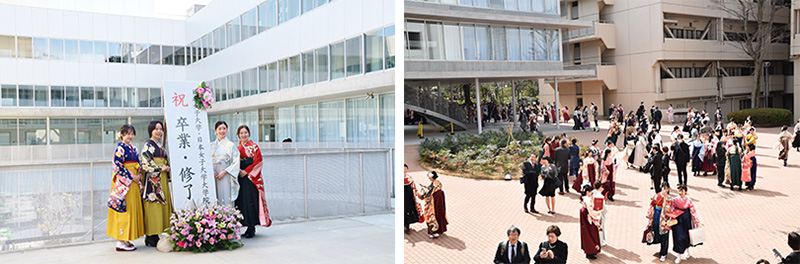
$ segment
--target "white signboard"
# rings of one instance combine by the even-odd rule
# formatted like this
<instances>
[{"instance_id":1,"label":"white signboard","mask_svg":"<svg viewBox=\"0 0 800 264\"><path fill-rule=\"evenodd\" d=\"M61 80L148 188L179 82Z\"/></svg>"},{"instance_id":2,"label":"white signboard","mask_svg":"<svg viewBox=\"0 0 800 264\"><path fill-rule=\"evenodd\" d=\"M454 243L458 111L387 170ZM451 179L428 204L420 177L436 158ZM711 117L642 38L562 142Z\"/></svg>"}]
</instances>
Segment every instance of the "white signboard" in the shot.
<instances>
[{"instance_id":1,"label":"white signboard","mask_svg":"<svg viewBox=\"0 0 800 264\"><path fill-rule=\"evenodd\" d=\"M199 86L200 82L175 81L163 81L163 92L166 133L166 140L168 145L173 186L172 195L175 209L181 209L190 208L193 202L198 205L212 203L216 203L216 195L212 159L208 134L209 128L208 124L207 111L196 109L194 102L194 90Z\"/></svg>"}]
</instances>

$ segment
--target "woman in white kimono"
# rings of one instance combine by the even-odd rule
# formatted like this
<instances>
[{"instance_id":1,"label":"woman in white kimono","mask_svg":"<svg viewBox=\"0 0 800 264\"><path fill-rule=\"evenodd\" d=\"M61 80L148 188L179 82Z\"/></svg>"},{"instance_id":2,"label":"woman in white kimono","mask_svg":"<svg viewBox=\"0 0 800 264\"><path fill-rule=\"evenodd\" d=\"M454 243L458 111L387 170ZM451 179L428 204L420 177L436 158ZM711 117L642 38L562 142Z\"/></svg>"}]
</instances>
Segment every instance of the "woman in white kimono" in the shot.
<instances>
[{"instance_id":1,"label":"woman in white kimono","mask_svg":"<svg viewBox=\"0 0 800 264\"><path fill-rule=\"evenodd\" d=\"M646 162L645 156L646 154L646 148L647 140L645 137L643 132L639 131L638 134L638 139L636 143L634 154L633 166L638 167L639 169L643 168Z\"/></svg>"},{"instance_id":2,"label":"woman in white kimono","mask_svg":"<svg viewBox=\"0 0 800 264\"><path fill-rule=\"evenodd\" d=\"M240 169L240 154L235 144L226 138L228 127L227 123L223 121L218 121L215 125L215 130L216 140L212 142L211 146L213 167L216 186L216 192L217 200L220 205L226 205L232 207L234 202L238 197L239 191L238 177Z\"/></svg>"}]
</instances>

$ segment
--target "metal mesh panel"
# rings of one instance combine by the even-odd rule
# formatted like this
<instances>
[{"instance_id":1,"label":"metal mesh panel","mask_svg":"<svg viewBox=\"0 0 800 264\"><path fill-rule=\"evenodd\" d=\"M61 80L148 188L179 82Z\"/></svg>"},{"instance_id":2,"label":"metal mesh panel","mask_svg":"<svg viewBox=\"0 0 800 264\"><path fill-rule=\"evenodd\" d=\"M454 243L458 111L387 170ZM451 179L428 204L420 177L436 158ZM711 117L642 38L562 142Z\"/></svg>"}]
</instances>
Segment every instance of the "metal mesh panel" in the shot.
<instances>
[{"instance_id":1,"label":"metal mesh panel","mask_svg":"<svg viewBox=\"0 0 800 264\"><path fill-rule=\"evenodd\" d=\"M340 215L349 215L361 213L360 200L359 192L361 190L357 180L354 184L351 178L353 174L350 170L351 165L347 161L347 155L337 154L320 154L318 155L307 155L308 199L308 211L309 217L326 217ZM355 173L355 177L359 176Z\"/></svg>"},{"instance_id":2,"label":"metal mesh panel","mask_svg":"<svg viewBox=\"0 0 800 264\"><path fill-rule=\"evenodd\" d=\"M390 205L389 202L388 178L379 176L387 174L387 153L383 152L377 152L375 153L363 153L363 164L364 207L364 211L367 213L386 211Z\"/></svg>"},{"instance_id":3,"label":"metal mesh panel","mask_svg":"<svg viewBox=\"0 0 800 264\"><path fill-rule=\"evenodd\" d=\"M262 176L265 182L265 194L267 203L271 218L275 220L293 219L305 217L303 166L302 156L265 156L263 159Z\"/></svg>"}]
</instances>

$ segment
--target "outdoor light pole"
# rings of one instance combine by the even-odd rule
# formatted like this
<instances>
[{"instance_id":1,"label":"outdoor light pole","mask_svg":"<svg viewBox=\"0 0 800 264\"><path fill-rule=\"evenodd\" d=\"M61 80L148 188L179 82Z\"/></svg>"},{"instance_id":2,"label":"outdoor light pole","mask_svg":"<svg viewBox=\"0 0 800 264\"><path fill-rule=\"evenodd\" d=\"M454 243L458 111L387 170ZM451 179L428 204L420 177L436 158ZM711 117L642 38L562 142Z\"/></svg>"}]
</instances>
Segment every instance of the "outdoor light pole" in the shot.
<instances>
[{"instance_id":1,"label":"outdoor light pole","mask_svg":"<svg viewBox=\"0 0 800 264\"><path fill-rule=\"evenodd\" d=\"M765 75L765 89L764 93L765 95L765 99L764 108L767 108L768 106L768 97L769 87L769 83L768 79L769 77L768 72L769 74L769 69L770 65L771 65L769 61L765 61L763 65L764 65Z\"/></svg>"}]
</instances>

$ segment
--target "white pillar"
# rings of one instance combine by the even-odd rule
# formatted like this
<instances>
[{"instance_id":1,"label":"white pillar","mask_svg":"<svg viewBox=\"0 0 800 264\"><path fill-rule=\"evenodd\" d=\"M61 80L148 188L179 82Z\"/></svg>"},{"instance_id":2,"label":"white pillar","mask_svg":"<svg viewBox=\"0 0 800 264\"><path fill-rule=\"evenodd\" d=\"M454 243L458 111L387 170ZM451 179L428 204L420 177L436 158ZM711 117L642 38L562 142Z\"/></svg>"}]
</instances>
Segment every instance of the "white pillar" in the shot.
<instances>
[{"instance_id":1,"label":"white pillar","mask_svg":"<svg viewBox=\"0 0 800 264\"><path fill-rule=\"evenodd\" d=\"M481 96L479 79L475 78L476 95L477 98L476 103L477 109L476 109L478 129L479 134L483 133L482 132L482 119L481 100Z\"/></svg>"},{"instance_id":2,"label":"white pillar","mask_svg":"<svg viewBox=\"0 0 800 264\"><path fill-rule=\"evenodd\" d=\"M514 123L518 121L518 114L517 103L515 87L515 82L513 81L511 81L512 93L512 104L513 118L512 120Z\"/></svg>"},{"instance_id":3,"label":"white pillar","mask_svg":"<svg viewBox=\"0 0 800 264\"><path fill-rule=\"evenodd\" d=\"M557 78L555 77L554 76L554 80L555 100L555 108L556 112L555 116L556 126L557 130L560 130L560 117L562 114L560 110L559 99L559 95Z\"/></svg>"}]
</instances>

